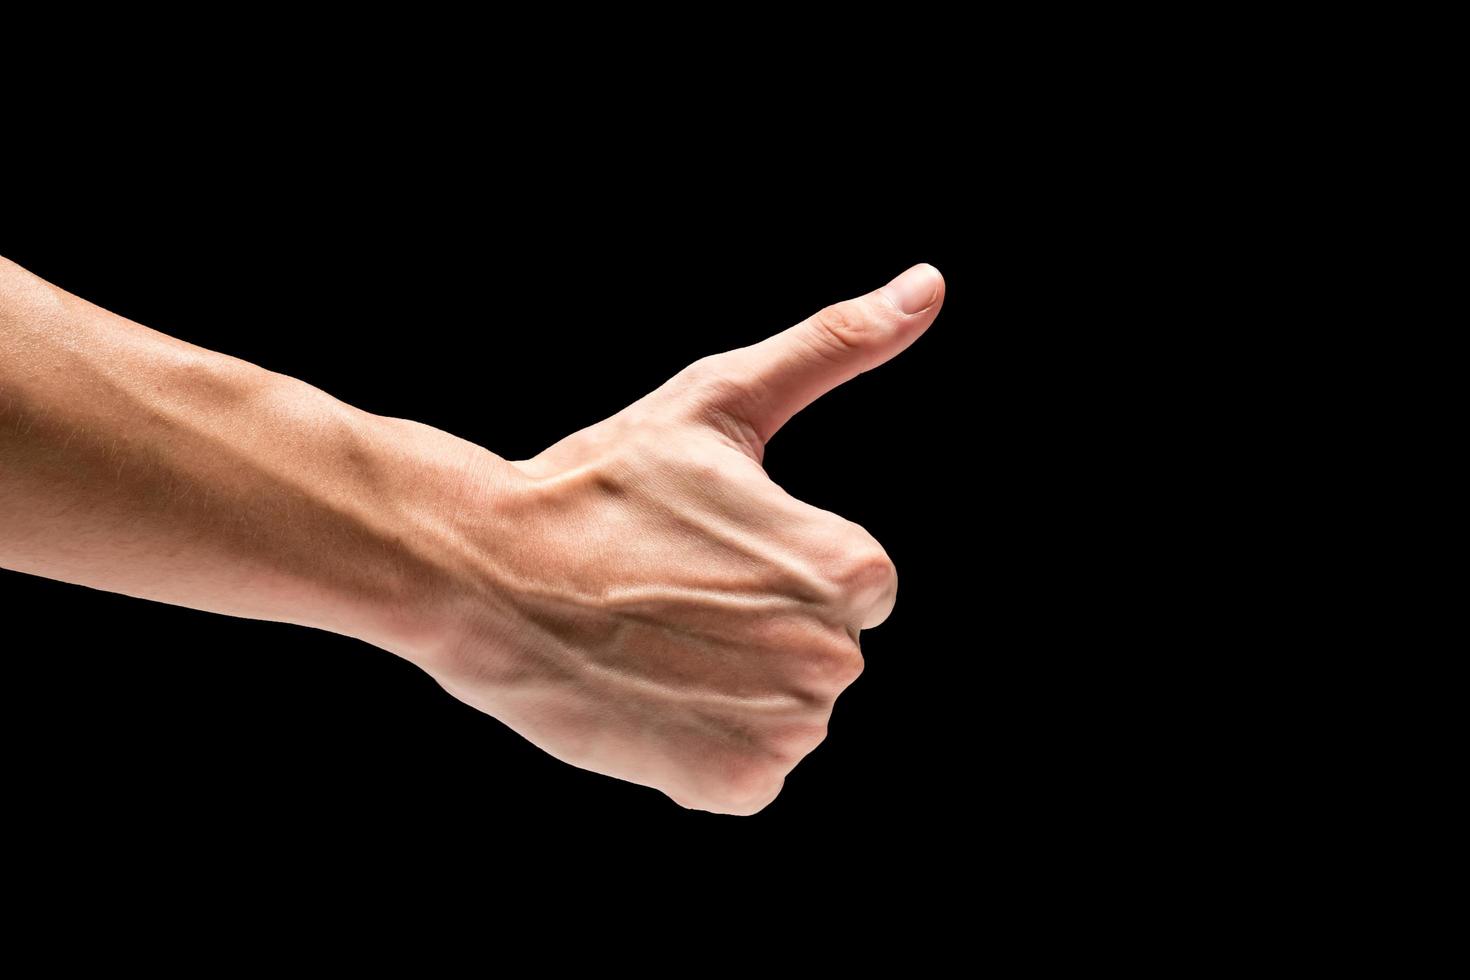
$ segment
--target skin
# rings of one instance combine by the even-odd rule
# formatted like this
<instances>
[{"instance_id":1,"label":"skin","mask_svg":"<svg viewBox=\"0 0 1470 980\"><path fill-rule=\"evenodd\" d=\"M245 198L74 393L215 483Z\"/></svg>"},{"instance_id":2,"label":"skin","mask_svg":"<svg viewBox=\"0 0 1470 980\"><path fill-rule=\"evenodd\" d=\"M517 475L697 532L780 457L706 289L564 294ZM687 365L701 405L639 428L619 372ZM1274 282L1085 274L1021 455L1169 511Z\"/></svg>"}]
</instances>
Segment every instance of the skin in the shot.
<instances>
[{"instance_id":1,"label":"skin","mask_svg":"<svg viewBox=\"0 0 1470 980\"><path fill-rule=\"evenodd\" d=\"M752 815L777 798L787 774L825 738L834 701L863 671L859 631L880 625L895 607L897 572L883 547L861 525L793 498L768 478L761 465L766 444L788 419L822 394L903 351L932 323L943 302L944 280L931 265L916 265L879 290L834 304L755 344L701 358L615 415L561 440L530 460L507 460L437 428L360 411L301 381L180 341L102 309L0 257L0 567L86 586L236 616L295 623L353 636L410 659L454 696L494 717L563 762L656 789L686 808Z\"/></svg>"}]
</instances>

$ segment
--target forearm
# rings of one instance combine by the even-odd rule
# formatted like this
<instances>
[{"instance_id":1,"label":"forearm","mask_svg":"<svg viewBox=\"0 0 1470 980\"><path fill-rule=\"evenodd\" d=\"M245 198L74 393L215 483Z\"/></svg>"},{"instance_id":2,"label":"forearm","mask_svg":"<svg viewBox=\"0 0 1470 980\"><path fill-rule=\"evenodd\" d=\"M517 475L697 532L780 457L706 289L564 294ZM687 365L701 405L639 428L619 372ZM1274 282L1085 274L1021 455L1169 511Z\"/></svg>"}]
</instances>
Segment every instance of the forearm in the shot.
<instances>
[{"instance_id":1,"label":"forearm","mask_svg":"<svg viewBox=\"0 0 1470 980\"><path fill-rule=\"evenodd\" d=\"M0 259L0 566L116 592L239 616L297 623L353 635L396 649L416 643L429 618L424 611L449 589L461 558L452 527L461 497L473 480L494 479L499 460L479 447L424 425L362 412L305 383L160 334L53 287L8 260Z\"/></svg>"}]
</instances>

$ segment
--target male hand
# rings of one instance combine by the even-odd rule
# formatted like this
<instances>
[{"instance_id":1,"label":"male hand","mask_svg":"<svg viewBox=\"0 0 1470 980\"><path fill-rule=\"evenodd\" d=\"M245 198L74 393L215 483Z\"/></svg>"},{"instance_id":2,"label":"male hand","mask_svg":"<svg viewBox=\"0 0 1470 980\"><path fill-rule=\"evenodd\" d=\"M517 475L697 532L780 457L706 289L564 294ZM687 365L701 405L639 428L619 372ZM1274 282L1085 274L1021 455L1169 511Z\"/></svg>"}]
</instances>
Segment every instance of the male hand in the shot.
<instances>
[{"instance_id":1,"label":"male hand","mask_svg":"<svg viewBox=\"0 0 1470 980\"><path fill-rule=\"evenodd\" d=\"M834 700L863 670L858 631L883 623L895 605L897 573L883 547L861 525L793 498L769 479L761 466L766 443L793 414L832 388L898 354L931 324L943 303L944 283L935 267L920 264L874 292L829 306L801 323L749 346L701 358L616 415L563 439L532 459L510 462L491 457L476 474L452 521L474 546L474 587L453 604L451 639L418 661L453 695L493 715L555 757L576 766L658 789L684 807L730 814L756 814L779 794L786 775L825 738Z\"/></svg>"}]
</instances>

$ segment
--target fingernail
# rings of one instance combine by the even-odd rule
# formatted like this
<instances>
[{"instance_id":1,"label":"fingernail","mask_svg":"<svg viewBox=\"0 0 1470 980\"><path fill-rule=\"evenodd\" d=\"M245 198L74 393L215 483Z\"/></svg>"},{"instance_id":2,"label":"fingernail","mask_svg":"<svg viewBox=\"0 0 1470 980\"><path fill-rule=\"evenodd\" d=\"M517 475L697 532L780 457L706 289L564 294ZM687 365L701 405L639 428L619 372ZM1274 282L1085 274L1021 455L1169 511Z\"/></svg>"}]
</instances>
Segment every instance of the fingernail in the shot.
<instances>
[{"instance_id":1,"label":"fingernail","mask_svg":"<svg viewBox=\"0 0 1470 980\"><path fill-rule=\"evenodd\" d=\"M937 269L925 262L909 268L881 289L886 295L904 314L913 314L928 308L937 297L940 277Z\"/></svg>"}]
</instances>

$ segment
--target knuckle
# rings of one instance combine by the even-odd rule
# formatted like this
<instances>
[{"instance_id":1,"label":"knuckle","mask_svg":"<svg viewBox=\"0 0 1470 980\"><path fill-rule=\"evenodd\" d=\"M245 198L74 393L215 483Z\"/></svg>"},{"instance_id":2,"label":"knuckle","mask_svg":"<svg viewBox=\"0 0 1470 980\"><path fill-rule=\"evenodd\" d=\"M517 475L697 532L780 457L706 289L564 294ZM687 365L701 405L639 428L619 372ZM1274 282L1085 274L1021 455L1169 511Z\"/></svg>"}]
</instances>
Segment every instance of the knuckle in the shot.
<instances>
[{"instance_id":1,"label":"knuckle","mask_svg":"<svg viewBox=\"0 0 1470 980\"><path fill-rule=\"evenodd\" d=\"M767 780L759 791L748 795L731 805L727 812L734 815L749 816L759 812L771 803L779 793L784 782L782 778L778 778L771 780Z\"/></svg>"},{"instance_id":2,"label":"knuckle","mask_svg":"<svg viewBox=\"0 0 1470 980\"><path fill-rule=\"evenodd\" d=\"M684 385L692 385L704 382L718 373L718 365L715 355L705 355L687 364L676 376Z\"/></svg>"},{"instance_id":3,"label":"knuckle","mask_svg":"<svg viewBox=\"0 0 1470 980\"><path fill-rule=\"evenodd\" d=\"M829 695L838 692L853 682L863 671L865 664L862 653L847 639L815 647L807 659L809 680Z\"/></svg>"},{"instance_id":4,"label":"knuckle","mask_svg":"<svg viewBox=\"0 0 1470 980\"><path fill-rule=\"evenodd\" d=\"M896 567L884 549L875 545L865 545L849 550L838 566L836 576L839 586L850 591L861 591L889 588L896 580Z\"/></svg>"},{"instance_id":5,"label":"knuckle","mask_svg":"<svg viewBox=\"0 0 1470 980\"><path fill-rule=\"evenodd\" d=\"M710 793L709 804L719 812L740 815L748 815L759 811L771 800L784 781L784 777L772 773L767 766L758 764L747 764L730 771L719 785Z\"/></svg>"},{"instance_id":6,"label":"knuckle","mask_svg":"<svg viewBox=\"0 0 1470 980\"><path fill-rule=\"evenodd\" d=\"M871 340L872 332L870 321L862 312L855 301L849 300L825 307L812 317L813 332L822 352L845 357L862 348Z\"/></svg>"},{"instance_id":7,"label":"knuckle","mask_svg":"<svg viewBox=\"0 0 1470 980\"><path fill-rule=\"evenodd\" d=\"M722 355L707 355L689 364L676 375L677 386L681 393L698 399L723 398L739 394L744 387L738 374Z\"/></svg>"},{"instance_id":8,"label":"knuckle","mask_svg":"<svg viewBox=\"0 0 1470 980\"><path fill-rule=\"evenodd\" d=\"M693 362L676 375L669 390L685 417L710 426L723 433L738 446L759 456L762 443L754 427L747 419L752 399L753 380L725 355L709 355Z\"/></svg>"}]
</instances>

